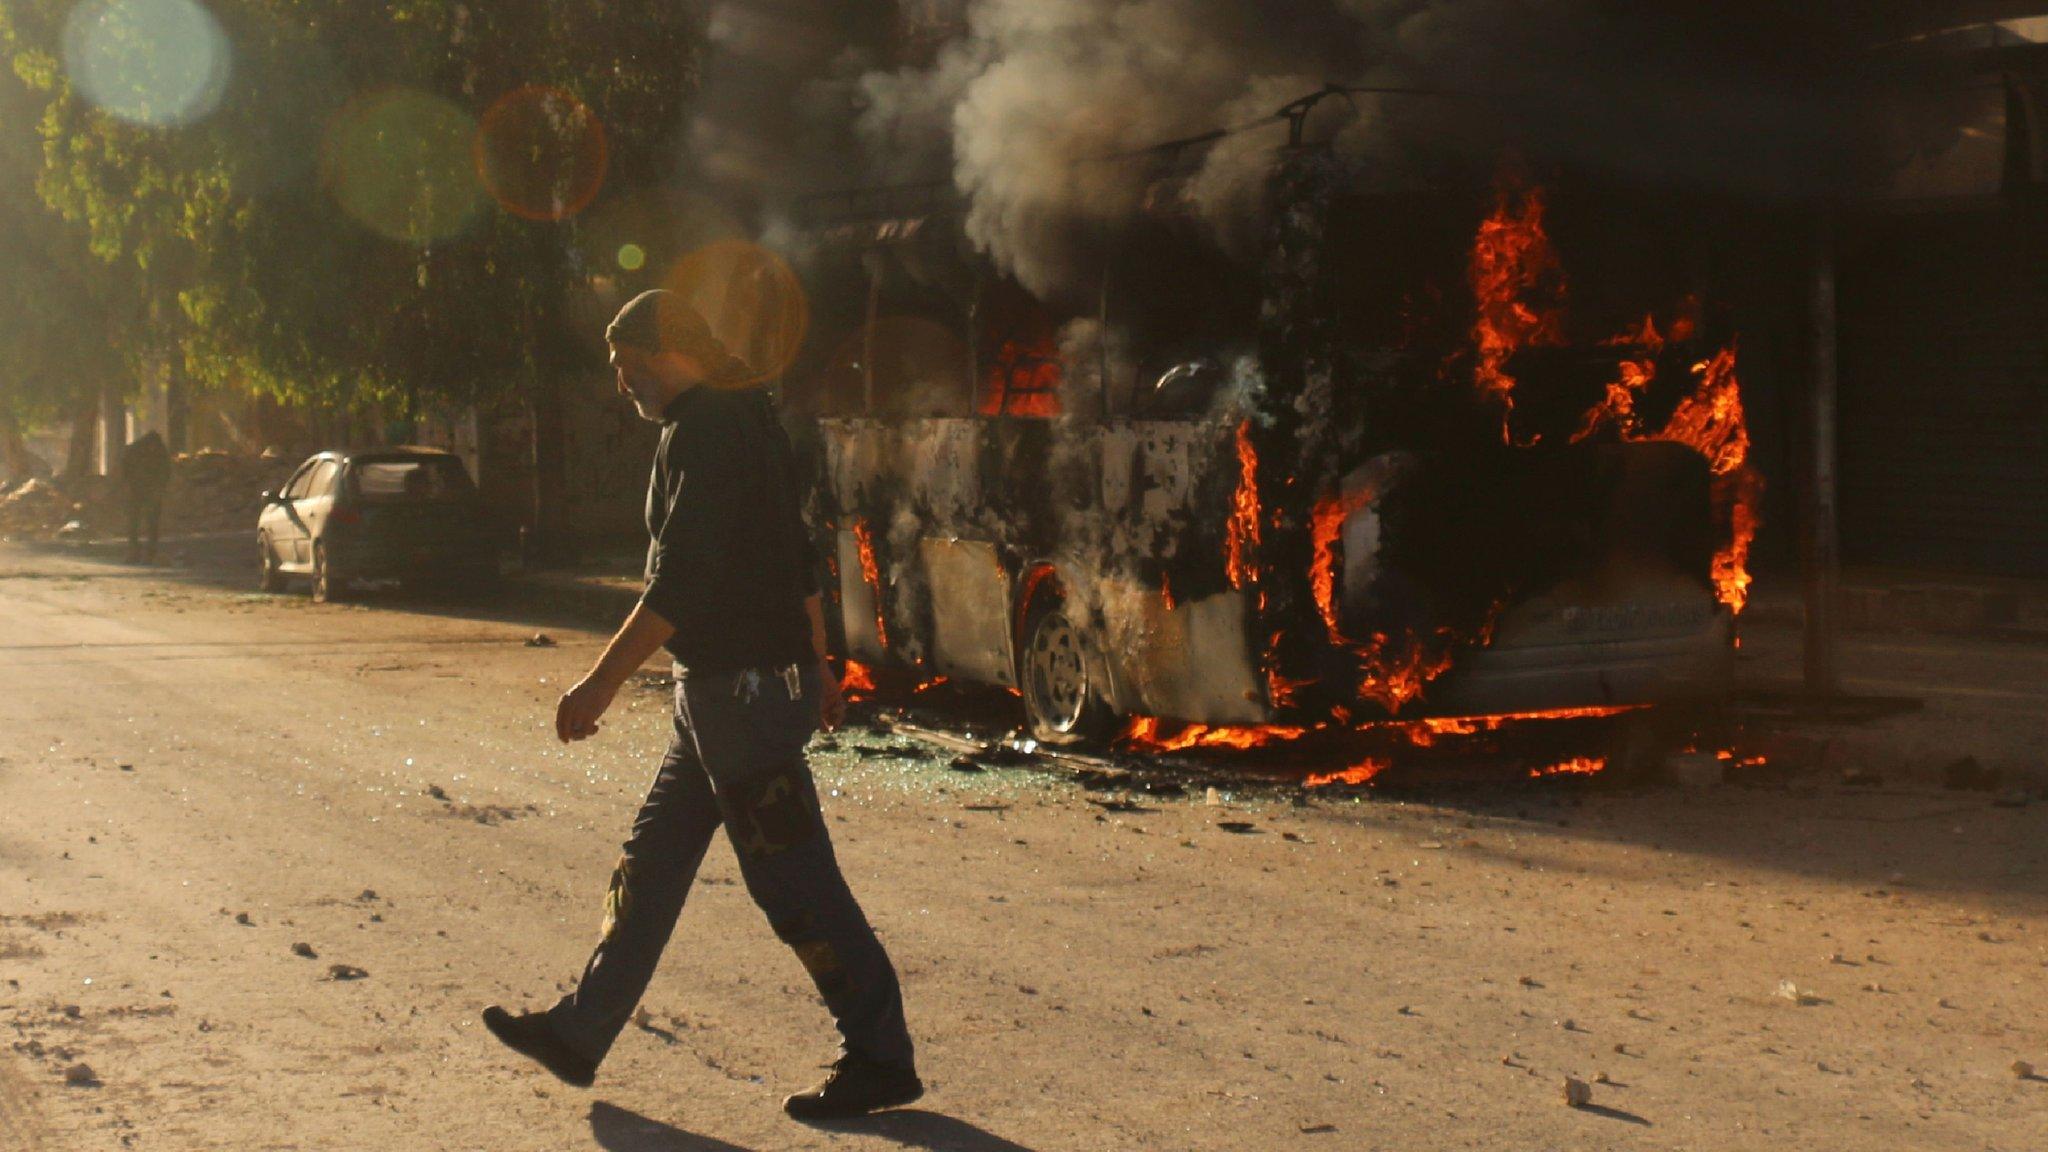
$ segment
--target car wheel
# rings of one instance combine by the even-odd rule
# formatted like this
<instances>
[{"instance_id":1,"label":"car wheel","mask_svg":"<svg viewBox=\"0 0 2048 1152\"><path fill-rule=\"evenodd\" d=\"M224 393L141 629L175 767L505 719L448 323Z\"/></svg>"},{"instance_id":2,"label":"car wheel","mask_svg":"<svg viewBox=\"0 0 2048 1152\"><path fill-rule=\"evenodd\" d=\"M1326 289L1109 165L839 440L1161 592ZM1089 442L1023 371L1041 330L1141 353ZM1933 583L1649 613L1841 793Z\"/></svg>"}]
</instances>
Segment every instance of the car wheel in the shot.
<instances>
[{"instance_id":1,"label":"car wheel","mask_svg":"<svg viewBox=\"0 0 2048 1152\"><path fill-rule=\"evenodd\" d=\"M259 546L261 555L259 585L260 590L266 593L276 593L283 590L285 583L284 576L280 568L273 548L267 535L259 535Z\"/></svg>"},{"instance_id":2,"label":"car wheel","mask_svg":"<svg viewBox=\"0 0 2048 1152\"><path fill-rule=\"evenodd\" d=\"M316 603L331 603L343 598L346 592L345 582L332 574L326 550L323 543L316 541L313 547L312 599Z\"/></svg>"},{"instance_id":3,"label":"car wheel","mask_svg":"<svg viewBox=\"0 0 2048 1152\"><path fill-rule=\"evenodd\" d=\"M1025 631L1027 638L1021 670L1022 687L1031 733L1040 743L1055 746L1072 746L1104 741L1113 734L1117 719L1104 691L1102 662L1092 636L1070 617L1063 602L1056 601L1033 610Z\"/></svg>"}]
</instances>

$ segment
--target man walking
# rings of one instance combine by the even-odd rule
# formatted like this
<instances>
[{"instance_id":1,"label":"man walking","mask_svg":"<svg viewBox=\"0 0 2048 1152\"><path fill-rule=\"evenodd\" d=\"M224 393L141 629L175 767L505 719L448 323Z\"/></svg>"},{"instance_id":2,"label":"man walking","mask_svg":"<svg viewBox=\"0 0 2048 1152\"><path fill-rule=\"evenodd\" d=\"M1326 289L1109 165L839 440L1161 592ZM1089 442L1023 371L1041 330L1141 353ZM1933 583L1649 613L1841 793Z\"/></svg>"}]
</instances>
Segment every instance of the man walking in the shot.
<instances>
[{"instance_id":1,"label":"man walking","mask_svg":"<svg viewBox=\"0 0 2048 1152\"><path fill-rule=\"evenodd\" d=\"M126 511L129 563L155 563L162 505L171 470L170 454L161 434L152 431L123 447L118 459L118 482Z\"/></svg>"},{"instance_id":2,"label":"man walking","mask_svg":"<svg viewBox=\"0 0 2048 1152\"><path fill-rule=\"evenodd\" d=\"M494 1036L571 1084L587 1087L646 988L714 833L725 826L750 894L808 972L841 1031L843 1053L822 1085L784 1101L790 1116L810 1120L846 1117L910 1103L922 1094L894 967L840 874L804 750L818 723L836 727L846 706L825 663L824 619L803 525L794 457L766 396L683 299L657 289L630 300L606 332L618 388L644 418L663 424L645 509L651 544L644 595L595 665L557 704L556 735L565 742L588 738L628 676L665 645L677 663L673 736L610 882L601 937L575 990L548 1011L515 1015L493 1005L482 1016Z\"/></svg>"}]
</instances>

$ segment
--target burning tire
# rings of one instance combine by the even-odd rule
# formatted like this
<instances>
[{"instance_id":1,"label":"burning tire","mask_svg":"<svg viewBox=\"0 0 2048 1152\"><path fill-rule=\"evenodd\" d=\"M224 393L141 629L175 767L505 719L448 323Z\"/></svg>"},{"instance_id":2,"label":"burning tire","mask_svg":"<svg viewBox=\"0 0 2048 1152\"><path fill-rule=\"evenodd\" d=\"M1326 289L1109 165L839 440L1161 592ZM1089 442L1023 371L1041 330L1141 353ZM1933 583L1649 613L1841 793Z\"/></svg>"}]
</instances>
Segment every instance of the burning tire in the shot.
<instances>
[{"instance_id":1,"label":"burning tire","mask_svg":"<svg viewBox=\"0 0 2048 1152\"><path fill-rule=\"evenodd\" d=\"M1023 631L1026 639L1019 673L1032 736L1044 745L1069 746L1105 741L1115 732L1117 717L1106 696L1102 659L1089 632L1069 616L1063 597L1047 597L1032 606Z\"/></svg>"}]
</instances>

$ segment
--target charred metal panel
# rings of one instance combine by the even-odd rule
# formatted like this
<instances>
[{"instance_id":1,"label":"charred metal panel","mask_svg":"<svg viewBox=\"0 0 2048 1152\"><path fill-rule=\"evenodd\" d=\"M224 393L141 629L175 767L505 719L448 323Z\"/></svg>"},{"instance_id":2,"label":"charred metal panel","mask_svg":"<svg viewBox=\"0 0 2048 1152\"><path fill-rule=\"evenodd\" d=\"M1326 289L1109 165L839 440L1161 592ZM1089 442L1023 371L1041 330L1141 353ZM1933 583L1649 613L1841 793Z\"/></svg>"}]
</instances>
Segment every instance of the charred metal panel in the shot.
<instances>
[{"instance_id":1,"label":"charred metal panel","mask_svg":"<svg viewBox=\"0 0 2048 1152\"><path fill-rule=\"evenodd\" d=\"M874 665L887 660L887 651L880 638L876 609L877 597L864 578L858 539L852 530L842 530L837 533L836 549L839 575L839 602L848 656Z\"/></svg>"},{"instance_id":2,"label":"charred metal panel","mask_svg":"<svg viewBox=\"0 0 2048 1152\"><path fill-rule=\"evenodd\" d=\"M1240 592L1224 592L1190 602L1171 603L1157 590L1128 581L1106 580L1100 588L1106 658L1110 662L1118 709L1125 712L1198 719L1208 723L1260 723L1270 719L1261 678L1248 640L1247 597Z\"/></svg>"},{"instance_id":3,"label":"charred metal panel","mask_svg":"<svg viewBox=\"0 0 2048 1152\"><path fill-rule=\"evenodd\" d=\"M991 542L927 537L920 541L919 550L930 597L932 618L931 659L938 673L974 682L1010 685L1014 680L1013 633L1009 623L1013 581Z\"/></svg>"}]
</instances>

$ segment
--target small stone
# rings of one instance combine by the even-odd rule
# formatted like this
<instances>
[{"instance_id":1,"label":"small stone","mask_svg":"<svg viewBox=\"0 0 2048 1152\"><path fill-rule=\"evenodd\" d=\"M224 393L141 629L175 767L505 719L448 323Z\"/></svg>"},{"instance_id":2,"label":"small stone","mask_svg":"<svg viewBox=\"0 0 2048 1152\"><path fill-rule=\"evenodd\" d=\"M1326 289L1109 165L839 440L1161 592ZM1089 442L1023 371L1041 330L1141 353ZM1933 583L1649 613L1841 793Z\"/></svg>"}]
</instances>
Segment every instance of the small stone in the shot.
<instances>
[{"instance_id":1,"label":"small stone","mask_svg":"<svg viewBox=\"0 0 2048 1152\"><path fill-rule=\"evenodd\" d=\"M954 771L972 773L984 771L984 767L971 756L962 754L954 757L949 763L949 768Z\"/></svg>"},{"instance_id":2,"label":"small stone","mask_svg":"<svg viewBox=\"0 0 2048 1152\"><path fill-rule=\"evenodd\" d=\"M2011 1064L2010 1069L2015 1077L2022 1080L2033 1079L2036 1074L2034 1066L2029 1062L2022 1060L2016 1060Z\"/></svg>"},{"instance_id":3,"label":"small stone","mask_svg":"<svg viewBox=\"0 0 2048 1152\"><path fill-rule=\"evenodd\" d=\"M94 1069L87 1063L78 1062L65 1069L63 1075L66 1085L73 1087L98 1087L101 1083Z\"/></svg>"},{"instance_id":4,"label":"small stone","mask_svg":"<svg viewBox=\"0 0 2048 1152\"><path fill-rule=\"evenodd\" d=\"M1800 989L1794 981L1786 979L1780 981L1775 994L1779 998L1790 1001L1801 1006L1811 1006L1821 1003L1820 998L1807 991Z\"/></svg>"},{"instance_id":5,"label":"small stone","mask_svg":"<svg viewBox=\"0 0 2048 1152\"><path fill-rule=\"evenodd\" d=\"M1205 803L1209 806L1219 806L1223 803L1220 791L1215 786L1210 786L1206 788L1205 799Z\"/></svg>"},{"instance_id":6,"label":"small stone","mask_svg":"<svg viewBox=\"0 0 2048 1152\"><path fill-rule=\"evenodd\" d=\"M317 959L317 954L310 944L303 942L296 942L291 945L292 954L309 959Z\"/></svg>"},{"instance_id":7,"label":"small stone","mask_svg":"<svg viewBox=\"0 0 2048 1152\"><path fill-rule=\"evenodd\" d=\"M366 970L352 965L336 963L329 966L328 973L328 979L335 981L352 981L366 978L369 974Z\"/></svg>"},{"instance_id":8,"label":"small stone","mask_svg":"<svg viewBox=\"0 0 2048 1152\"><path fill-rule=\"evenodd\" d=\"M1602 1071L1595 1074L1593 1083L1603 1085L1611 1085L1613 1082L1606 1072Z\"/></svg>"},{"instance_id":9,"label":"small stone","mask_svg":"<svg viewBox=\"0 0 2048 1152\"><path fill-rule=\"evenodd\" d=\"M430 797L438 801L447 802L449 798L446 792L437 784L430 784L426 790L426 794Z\"/></svg>"},{"instance_id":10,"label":"small stone","mask_svg":"<svg viewBox=\"0 0 2048 1152\"><path fill-rule=\"evenodd\" d=\"M556 646L556 641L545 633L536 633L525 641L525 646L531 648L550 648Z\"/></svg>"},{"instance_id":11,"label":"small stone","mask_svg":"<svg viewBox=\"0 0 2048 1152\"><path fill-rule=\"evenodd\" d=\"M375 901L379 898L377 892L373 889L366 888L360 893L356 899L361 902L370 902Z\"/></svg>"},{"instance_id":12,"label":"small stone","mask_svg":"<svg viewBox=\"0 0 2048 1152\"><path fill-rule=\"evenodd\" d=\"M253 922L248 913L244 911L236 914L234 918L236 923L245 926L253 926Z\"/></svg>"},{"instance_id":13,"label":"small stone","mask_svg":"<svg viewBox=\"0 0 2048 1152\"><path fill-rule=\"evenodd\" d=\"M1565 1077L1562 1086L1562 1097L1565 1105L1575 1108L1583 1108L1591 1104L1592 1096L1591 1086L1585 1082L1571 1077Z\"/></svg>"}]
</instances>

